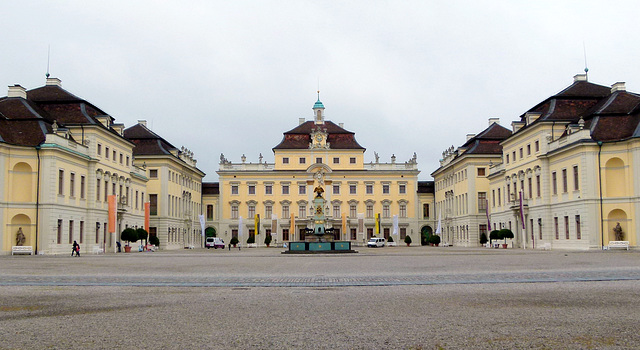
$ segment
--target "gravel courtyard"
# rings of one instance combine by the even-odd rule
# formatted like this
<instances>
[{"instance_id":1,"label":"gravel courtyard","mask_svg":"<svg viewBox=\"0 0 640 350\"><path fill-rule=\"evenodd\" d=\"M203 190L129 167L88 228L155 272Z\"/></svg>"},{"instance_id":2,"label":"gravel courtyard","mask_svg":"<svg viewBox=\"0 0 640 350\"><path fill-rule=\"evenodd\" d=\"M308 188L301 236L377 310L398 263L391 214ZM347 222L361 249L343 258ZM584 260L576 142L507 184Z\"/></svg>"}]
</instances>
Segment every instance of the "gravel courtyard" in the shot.
<instances>
[{"instance_id":1,"label":"gravel courtyard","mask_svg":"<svg viewBox=\"0 0 640 350\"><path fill-rule=\"evenodd\" d=\"M79 258L56 256L0 256L0 349L187 349L196 348L231 349L640 349L640 251L578 252L503 250L420 247L387 247L378 249L358 248L359 254L296 256L279 254L283 249L203 250L107 255L84 255Z\"/></svg>"}]
</instances>

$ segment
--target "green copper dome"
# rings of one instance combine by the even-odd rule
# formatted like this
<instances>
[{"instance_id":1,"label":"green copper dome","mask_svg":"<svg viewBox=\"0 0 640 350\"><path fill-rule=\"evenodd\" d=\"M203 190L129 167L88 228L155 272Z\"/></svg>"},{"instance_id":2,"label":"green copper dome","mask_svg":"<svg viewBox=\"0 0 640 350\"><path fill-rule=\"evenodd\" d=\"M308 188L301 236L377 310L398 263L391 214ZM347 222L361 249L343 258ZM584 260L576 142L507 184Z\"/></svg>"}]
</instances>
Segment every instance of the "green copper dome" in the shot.
<instances>
[{"instance_id":1,"label":"green copper dome","mask_svg":"<svg viewBox=\"0 0 640 350\"><path fill-rule=\"evenodd\" d=\"M325 108L322 102L318 99L315 103L313 107L313 109L322 108L324 109Z\"/></svg>"}]
</instances>

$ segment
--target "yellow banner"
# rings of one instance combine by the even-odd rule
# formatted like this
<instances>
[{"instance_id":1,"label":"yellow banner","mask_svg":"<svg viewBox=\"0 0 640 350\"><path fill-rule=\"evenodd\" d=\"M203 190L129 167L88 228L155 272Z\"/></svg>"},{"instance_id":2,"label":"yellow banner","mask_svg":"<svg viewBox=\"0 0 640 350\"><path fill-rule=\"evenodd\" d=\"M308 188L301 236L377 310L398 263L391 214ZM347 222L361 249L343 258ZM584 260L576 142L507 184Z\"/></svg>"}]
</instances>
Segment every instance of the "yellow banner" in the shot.
<instances>
[{"instance_id":1,"label":"yellow banner","mask_svg":"<svg viewBox=\"0 0 640 350\"><path fill-rule=\"evenodd\" d=\"M377 213L375 215L375 232L376 236L380 234L380 215L381 214Z\"/></svg>"},{"instance_id":2,"label":"yellow banner","mask_svg":"<svg viewBox=\"0 0 640 350\"><path fill-rule=\"evenodd\" d=\"M260 218L259 214L255 214L254 225L254 229L255 235L258 235L259 233Z\"/></svg>"}]
</instances>

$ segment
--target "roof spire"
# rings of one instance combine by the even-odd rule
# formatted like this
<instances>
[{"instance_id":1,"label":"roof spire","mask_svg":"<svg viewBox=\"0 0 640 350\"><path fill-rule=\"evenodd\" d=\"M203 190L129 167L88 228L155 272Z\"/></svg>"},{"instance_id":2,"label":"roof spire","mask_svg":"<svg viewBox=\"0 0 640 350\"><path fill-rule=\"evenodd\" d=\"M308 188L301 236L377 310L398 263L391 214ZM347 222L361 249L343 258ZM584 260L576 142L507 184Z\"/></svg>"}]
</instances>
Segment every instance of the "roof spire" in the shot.
<instances>
[{"instance_id":1,"label":"roof spire","mask_svg":"<svg viewBox=\"0 0 640 350\"><path fill-rule=\"evenodd\" d=\"M586 79L588 82L588 69L587 63L586 46L584 40L583 42L583 47L584 57L585 65L584 71L585 73Z\"/></svg>"},{"instance_id":2,"label":"roof spire","mask_svg":"<svg viewBox=\"0 0 640 350\"><path fill-rule=\"evenodd\" d=\"M46 78L49 78L50 74L49 72L50 58L50 44L48 47L47 65L46 75L45 73Z\"/></svg>"}]
</instances>

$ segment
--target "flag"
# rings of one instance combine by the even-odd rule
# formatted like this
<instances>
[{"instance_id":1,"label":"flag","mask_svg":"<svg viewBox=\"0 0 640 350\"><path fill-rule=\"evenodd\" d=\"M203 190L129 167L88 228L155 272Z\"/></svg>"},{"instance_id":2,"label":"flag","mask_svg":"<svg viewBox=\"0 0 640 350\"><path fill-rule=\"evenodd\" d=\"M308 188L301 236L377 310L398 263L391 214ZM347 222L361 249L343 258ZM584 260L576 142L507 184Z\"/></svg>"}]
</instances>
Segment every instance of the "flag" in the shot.
<instances>
[{"instance_id":1,"label":"flag","mask_svg":"<svg viewBox=\"0 0 640 350\"><path fill-rule=\"evenodd\" d=\"M259 214L255 214L254 223L255 236L259 234L260 216Z\"/></svg>"},{"instance_id":2,"label":"flag","mask_svg":"<svg viewBox=\"0 0 640 350\"><path fill-rule=\"evenodd\" d=\"M116 227L116 216L117 212L116 203L116 195L109 195L108 198L108 229L109 233L115 233Z\"/></svg>"},{"instance_id":3,"label":"flag","mask_svg":"<svg viewBox=\"0 0 640 350\"><path fill-rule=\"evenodd\" d=\"M522 194L522 190L519 194L520 213L520 216L522 224L522 228L525 229L525 223L524 218L523 205Z\"/></svg>"},{"instance_id":4,"label":"flag","mask_svg":"<svg viewBox=\"0 0 640 350\"><path fill-rule=\"evenodd\" d=\"M487 225L489 233L491 230L492 232L491 225L489 211L489 202L487 198L486 201L486 214L488 225Z\"/></svg>"},{"instance_id":5,"label":"flag","mask_svg":"<svg viewBox=\"0 0 640 350\"><path fill-rule=\"evenodd\" d=\"M342 213L342 231L345 237L349 237L347 235L347 220L346 213Z\"/></svg>"},{"instance_id":6,"label":"flag","mask_svg":"<svg viewBox=\"0 0 640 350\"><path fill-rule=\"evenodd\" d=\"M294 214L291 214L290 219L290 240L293 240L295 236L295 218Z\"/></svg>"},{"instance_id":7,"label":"flag","mask_svg":"<svg viewBox=\"0 0 640 350\"><path fill-rule=\"evenodd\" d=\"M381 214L377 213L375 215L375 234L377 237L380 233L380 215Z\"/></svg>"},{"instance_id":8,"label":"flag","mask_svg":"<svg viewBox=\"0 0 640 350\"><path fill-rule=\"evenodd\" d=\"M145 216L144 219L144 227L147 232L149 232L150 220L150 202L145 202L147 203L144 203Z\"/></svg>"},{"instance_id":9,"label":"flag","mask_svg":"<svg viewBox=\"0 0 640 350\"><path fill-rule=\"evenodd\" d=\"M243 233L243 220L242 216L239 217L238 226L238 237L242 237Z\"/></svg>"},{"instance_id":10,"label":"flag","mask_svg":"<svg viewBox=\"0 0 640 350\"><path fill-rule=\"evenodd\" d=\"M399 230L398 227L399 226L398 219L398 215L394 215L393 218L393 234L396 235L397 235Z\"/></svg>"},{"instance_id":11,"label":"flag","mask_svg":"<svg viewBox=\"0 0 640 350\"><path fill-rule=\"evenodd\" d=\"M360 234L364 234L364 215L363 213L359 213L357 214L358 222L358 233Z\"/></svg>"},{"instance_id":12,"label":"flag","mask_svg":"<svg viewBox=\"0 0 640 350\"><path fill-rule=\"evenodd\" d=\"M276 236L277 234L277 216L276 214L272 214L271 221L272 219L271 230L271 234L272 236Z\"/></svg>"},{"instance_id":13,"label":"flag","mask_svg":"<svg viewBox=\"0 0 640 350\"><path fill-rule=\"evenodd\" d=\"M441 230L442 232L441 225L441 211L440 209L438 218L437 227L435 233L437 235L441 235Z\"/></svg>"},{"instance_id":14,"label":"flag","mask_svg":"<svg viewBox=\"0 0 640 350\"><path fill-rule=\"evenodd\" d=\"M199 219L201 227L201 234L203 238L205 235L205 218L203 214L199 215Z\"/></svg>"}]
</instances>

